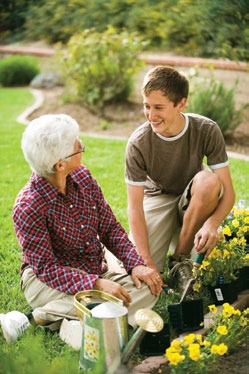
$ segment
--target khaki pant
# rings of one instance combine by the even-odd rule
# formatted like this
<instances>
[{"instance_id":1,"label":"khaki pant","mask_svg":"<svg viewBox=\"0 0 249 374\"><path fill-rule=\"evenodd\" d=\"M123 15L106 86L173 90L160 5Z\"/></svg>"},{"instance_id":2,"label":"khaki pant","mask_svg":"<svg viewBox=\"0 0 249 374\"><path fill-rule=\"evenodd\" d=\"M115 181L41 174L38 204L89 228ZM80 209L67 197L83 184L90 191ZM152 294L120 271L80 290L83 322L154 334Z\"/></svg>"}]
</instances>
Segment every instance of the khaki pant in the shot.
<instances>
[{"instance_id":1,"label":"khaki pant","mask_svg":"<svg viewBox=\"0 0 249 374\"><path fill-rule=\"evenodd\" d=\"M144 211L147 228L149 245L152 258L160 272L163 272L165 265L166 256L172 240L176 238L180 231L181 225L178 208L179 201L181 196L165 194L154 196L144 196Z\"/></svg>"},{"instance_id":2,"label":"khaki pant","mask_svg":"<svg viewBox=\"0 0 249 374\"><path fill-rule=\"evenodd\" d=\"M74 305L74 296L59 291L51 288L37 279L31 268L28 268L23 271L21 286L28 303L32 307L34 318L39 318L51 323L64 320L62 318L73 319L78 319L75 306ZM142 288L138 289L135 287L131 276L126 274L119 274L109 271L102 276L103 278L115 281L123 286L130 294L132 298L132 302L128 309L128 322L132 327L136 327L136 324L134 316L137 310L141 308L147 308L152 309L158 298L152 295L148 287L144 284Z\"/></svg>"},{"instance_id":3,"label":"khaki pant","mask_svg":"<svg viewBox=\"0 0 249 374\"><path fill-rule=\"evenodd\" d=\"M177 244L183 220L183 217L191 199L191 190L193 179L192 179L185 189L182 195L163 194L150 196L145 194L143 204L147 229L150 252L153 260L160 272L164 271L166 256L169 248L173 253ZM220 191L219 200L223 194L223 186ZM192 256L194 257L196 252L192 250ZM208 168L203 165L203 169L208 170ZM130 232L130 238L132 242L133 240L132 236Z\"/></svg>"},{"instance_id":4,"label":"khaki pant","mask_svg":"<svg viewBox=\"0 0 249 374\"><path fill-rule=\"evenodd\" d=\"M150 196L145 194L143 204L148 236L150 251L152 258L160 272L164 271L166 255L170 247L174 253L174 251L180 232L182 224L183 216L189 204L190 198L190 191L193 180L191 180L182 195L164 194ZM131 242L133 240L131 233L130 235Z\"/></svg>"}]
</instances>

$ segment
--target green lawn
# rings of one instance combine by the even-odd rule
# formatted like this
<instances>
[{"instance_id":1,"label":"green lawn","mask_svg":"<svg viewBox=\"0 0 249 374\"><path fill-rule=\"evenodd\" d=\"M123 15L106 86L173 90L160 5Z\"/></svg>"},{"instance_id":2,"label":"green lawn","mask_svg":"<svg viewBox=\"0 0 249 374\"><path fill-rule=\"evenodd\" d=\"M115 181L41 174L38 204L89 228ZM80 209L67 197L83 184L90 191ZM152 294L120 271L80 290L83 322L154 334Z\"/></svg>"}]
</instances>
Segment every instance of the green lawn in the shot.
<instances>
[{"instance_id":1,"label":"green lawn","mask_svg":"<svg viewBox=\"0 0 249 374\"><path fill-rule=\"evenodd\" d=\"M15 310L26 312L30 310L20 289L20 275L21 253L13 229L11 213L16 195L29 178L30 174L29 167L23 157L20 145L24 125L18 124L16 119L28 105L32 105L34 100L32 94L26 89L18 88L12 89L0 88L0 135L1 152L0 157L2 168L0 183L1 192L0 199L1 216L0 231L0 261L1 265L0 278L0 313ZM31 329L26 336L14 345L8 346L0 333L0 373L56 373L71 374L77 371L79 353L74 351L62 342L57 335L48 335ZM86 151L83 155L83 163L88 166L97 179L103 190L106 198L112 207L115 214L128 231L128 225L126 213L126 188L124 180L124 155L126 140L115 140L84 137L83 141L86 145ZM236 159L230 159L232 176L237 196L236 201L244 198L249 206L249 162Z\"/></svg>"}]
</instances>

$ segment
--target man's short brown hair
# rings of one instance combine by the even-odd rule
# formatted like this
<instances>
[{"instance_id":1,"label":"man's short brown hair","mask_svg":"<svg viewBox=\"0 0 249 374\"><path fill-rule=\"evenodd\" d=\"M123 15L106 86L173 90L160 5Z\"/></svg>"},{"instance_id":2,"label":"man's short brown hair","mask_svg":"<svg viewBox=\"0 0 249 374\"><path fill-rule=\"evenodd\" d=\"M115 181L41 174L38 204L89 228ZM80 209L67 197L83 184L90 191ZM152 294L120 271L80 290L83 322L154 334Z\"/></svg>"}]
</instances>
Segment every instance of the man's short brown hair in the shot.
<instances>
[{"instance_id":1,"label":"man's short brown hair","mask_svg":"<svg viewBox=\"0 0 249 374\"><path fill-rule=\"evenodd\" d=\"M186 76L178 71L172 67L168 66L157 66L149 71L145 76L143 83L142 90L142 94L147 97L151 92L159 90L163 92L163 95L173 102L175 107L183 98L187 99L189 91L189 82Z\"/></svg>"}]
</instances>

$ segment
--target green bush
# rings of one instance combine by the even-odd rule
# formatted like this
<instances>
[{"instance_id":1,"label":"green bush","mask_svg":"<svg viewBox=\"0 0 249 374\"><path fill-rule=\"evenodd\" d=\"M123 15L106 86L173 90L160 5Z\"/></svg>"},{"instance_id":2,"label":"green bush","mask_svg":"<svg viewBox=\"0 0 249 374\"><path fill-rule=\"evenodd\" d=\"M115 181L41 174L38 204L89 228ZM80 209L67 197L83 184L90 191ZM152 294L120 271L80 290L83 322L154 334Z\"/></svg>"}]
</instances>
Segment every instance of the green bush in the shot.
<instances>
[{"instance_id":1,"label":"green bush","mask_svg":"<svg viewBox=\"0 0 249 374\"><path fill-rule=\"evenodd\" d=\"M209 78L201 78L196 76L191 78L190 79L190 93L187 108L187 112L197 113L208 117L214 120L219 126L223 134L230 130L234 129L242 122L244 109L249 105L249 103L243 104L236 110L235 92L238 82L235 83L231 89L227 89L223 83L223 82L218 81L212 76Z\"/></svg>"},{"instance_id":2,"label":"green bush","mask_svg":"<svg viewBox=\"0 0 249 374\"><path fill-rule=\"evenodd\" d=\"M39 73L39 69L38 64L35 58L23 56L12 56L7 58L0 60L0 84L5 87L10 86L23 86L29 84L32 79Z\"/></svg>"},{"instance_id":3,"label":"green bush","mask_svg":"<svg viewBox=\"0 0 249 374\"><path fill-rule=\"evenodd\" d=\"M82 102L93 110L97 111L103 108L106 103L115 102L127 99L133 88L134 76L143 63L137 56L145 44L135 33L129 33L125 31L118 33L111 27L101 34L94 29L88 29L81 33L72 37L67 44L67 50L60 55L60 62L67 92L69 98Z\"/></svg>"}]
</instances>

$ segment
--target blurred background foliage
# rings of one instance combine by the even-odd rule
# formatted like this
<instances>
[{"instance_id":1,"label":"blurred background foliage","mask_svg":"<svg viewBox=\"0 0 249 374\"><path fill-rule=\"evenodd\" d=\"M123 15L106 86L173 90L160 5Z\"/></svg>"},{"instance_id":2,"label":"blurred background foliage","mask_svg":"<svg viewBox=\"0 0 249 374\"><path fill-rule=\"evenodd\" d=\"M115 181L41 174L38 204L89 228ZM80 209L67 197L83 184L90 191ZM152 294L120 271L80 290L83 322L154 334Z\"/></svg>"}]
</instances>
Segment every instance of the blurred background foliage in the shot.
<instances>
[{"instance_id":1,"label":"blurred background foliage","mask_svg":"<svg viewBox=\"0 0 249 374\"><path fill-rule=\"evenodd\" d=\"M225 58L236 60L249 61L249 0L243 0L161 0L88 0L1 0L0 7L0 43L11 43L26 40L43 40L51 44L59 42L66 43L73 35L94 27L97 32L104 32L110 25L121 32L125 30L137 33L148 42L147 50L169 51L181 54L202 57Z\"/></svg>"}]
</instances>

